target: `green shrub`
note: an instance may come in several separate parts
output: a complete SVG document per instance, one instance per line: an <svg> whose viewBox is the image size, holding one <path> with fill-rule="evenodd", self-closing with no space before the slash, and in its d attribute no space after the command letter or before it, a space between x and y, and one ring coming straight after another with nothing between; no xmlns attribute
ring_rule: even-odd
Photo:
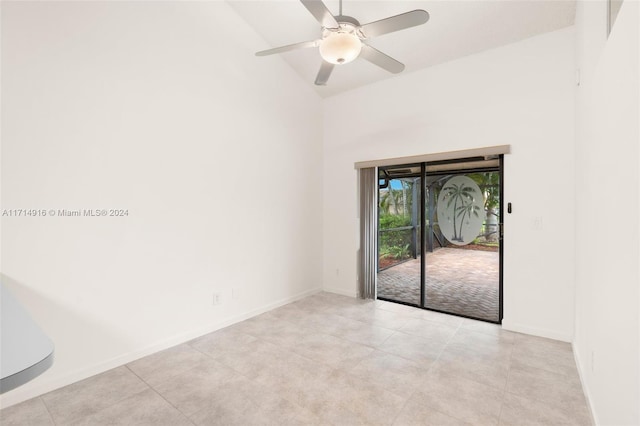
<svg viewBox="0 0 640 426"><path fill-rule="evenodd" d="M400 227L407 226L411 226L411 218L408 216L388 214L383 214L385 215L380 215L379 221L379 225L380 229L387 229Z"/></svg>
<svg viewBox="0 0 640 426"><path fill-rule="evenodd" d="M410 245L406 243L406 245L399 247L401 246L394 246L390 248L390 253L395 259L402 260L408 258L411 254L409 249Z"/></svg>

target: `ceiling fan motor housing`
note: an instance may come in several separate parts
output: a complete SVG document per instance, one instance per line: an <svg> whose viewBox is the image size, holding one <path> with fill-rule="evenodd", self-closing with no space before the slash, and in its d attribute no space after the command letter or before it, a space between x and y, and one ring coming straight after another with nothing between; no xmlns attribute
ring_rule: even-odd
<svg viewBox="0 0 640 426"><path fill-rule="evenodd" d="M320 53L324 60L333 64L346 64L356 59L360 54L362 47L361 37L358 33L358 21L353 18L345 16L336 16L339 26L338 28L324 28L321 42L319 47Z"/></svg>

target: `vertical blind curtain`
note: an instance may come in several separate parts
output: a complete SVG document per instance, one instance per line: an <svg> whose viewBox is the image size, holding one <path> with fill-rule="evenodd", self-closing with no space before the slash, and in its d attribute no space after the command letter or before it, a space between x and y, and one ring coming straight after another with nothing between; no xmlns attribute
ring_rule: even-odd
<svg viewBox="0 0 640 426"><path fill-rule="evenodd" d="M376 299L377 248L377 175L376 167L359 169L360 216L360 244L359 267L359 293L361 298L366 299Z"/></svg>

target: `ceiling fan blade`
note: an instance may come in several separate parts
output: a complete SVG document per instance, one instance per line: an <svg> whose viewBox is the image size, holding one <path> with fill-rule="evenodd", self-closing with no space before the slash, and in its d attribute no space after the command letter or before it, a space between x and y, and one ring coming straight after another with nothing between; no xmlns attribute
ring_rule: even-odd
<svg viewBox="0 0 640 426"><path fill-rule="evenodd" d="M361 52L360 57L392 73L399 73L403 71L405 67L405 65L372 47L368 45L363 43Z"/></svg>
<svg viewBox="0 0 640 426"><path fill-rule="evenodd" d="M332 64L323 60L319 71L316 78L315 83L316 85L325 86L334 68L334 64Z"/></svg>
<svg viewBox="0 0 640 426"><path fill-rule="evenodd" d="M408 28L426 23L429 19L429 13L423 10L415 10L362 25L360 29L366 38L370 38Z"/></svg>
<svg viewBox="0 0 640 426"><path fill-rule="evenodd" d="M316 19L324 28L338 28L339 25L335 18L328 9L322 1L318 0L300 0L301 2L307 9Z"/></svg>
<svg viewBox="0 0 640 426"><path fill-rule="evenodd" d="M256 52L255 56L265 56L274 54L281 53L297 49L305 48L318 47L319 43L318 39L313 41L309 41L292 44L266 50L262 51Z"/></svg>

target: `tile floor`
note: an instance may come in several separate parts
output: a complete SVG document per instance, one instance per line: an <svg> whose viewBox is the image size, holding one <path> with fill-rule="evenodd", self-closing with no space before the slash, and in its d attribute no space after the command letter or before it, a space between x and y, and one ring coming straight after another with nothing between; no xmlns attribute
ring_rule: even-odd
<svg viewBox="0 0 640 426"><path fill-rule="evenodd" d="M240 323L0 411L1 425L308 425L451 425L590 425L591 421L569 344L503 331L498 326L380 301L363 301L327 293L320 293Z"/></svg>

